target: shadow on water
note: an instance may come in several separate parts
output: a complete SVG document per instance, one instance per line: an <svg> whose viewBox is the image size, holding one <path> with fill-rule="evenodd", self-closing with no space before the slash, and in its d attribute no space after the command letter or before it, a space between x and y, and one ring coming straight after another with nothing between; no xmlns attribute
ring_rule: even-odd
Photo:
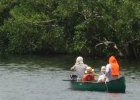
<svg viewBox="0 0 140 100"><path fill-rule="evenodd" d="M44 68L46 68L51 71L55 70L59 70L60 68L63 69L68 69L71 62L69 58L67 56L65 57L61 56L51 57L33 56L18 56L14 57L16 56L12 57L14 56L9 56L9 57L2 59L1 57L0 62L0 67L3 68L7 68L9 70L13 70L17 71L19 70L34 71Z"/></svg>
<svg viewBox="0 0 140 100"><path fill-rule="evenodd" d="M75 62L76 57L67 55L63 55L63 56L58 55L56 56L51 56L47 57L41 56L11 56L5 57L3 60L1 57L0 62L0 70L18 71L38 71L44 69L42 70L54 71L65 70L69 70L71 66L73 66ZM140 63L139 61L135 61L119 60L121 68L121 74L123 75L130 76L132 78L138 78L136 77L140 76ZM95 69L95 70L98 74L100 70L100 68L102 65L106 65L106 60L104 59L98 59L84 58L84 62Z"/></svg>

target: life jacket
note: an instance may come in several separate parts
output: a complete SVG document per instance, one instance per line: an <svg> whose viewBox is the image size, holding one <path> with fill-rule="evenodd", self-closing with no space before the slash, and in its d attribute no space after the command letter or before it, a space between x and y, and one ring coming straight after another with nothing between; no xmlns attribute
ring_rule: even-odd
<svg viewBox="0 0 140 100"><path fill-rule="evenodd" d="M91 81L95 80L94 75L93 77L92 73L86 73L88 74L84 74L82 78L82 81Z"/></svg>
<svg viewBox="0 0 140 100"><path fill-rule="evenodd" d="M111 75L114 76L118 76L119 74L119 65L115 57L113 56L112 55L109 59L109 63L111 66Z"/></svg>

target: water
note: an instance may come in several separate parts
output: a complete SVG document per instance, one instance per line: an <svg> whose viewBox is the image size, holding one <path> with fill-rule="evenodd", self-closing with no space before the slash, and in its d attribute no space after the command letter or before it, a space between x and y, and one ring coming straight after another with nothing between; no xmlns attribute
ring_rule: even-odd
<svg viewBox="0 0 140 100"><path fill-rule="evenodd" d="M139 100L140 96L139 94L140 92L140 71L138 67L140 66L140 63L136 62L127 62L123 63L121 62L122 67L121 68L123 74L125 74L126 80L126 93L110 93L104 92L84 91L75 91L70 89L70 85L68 81L63 81L61 80L69 78L70 70L69 72L69 67L71 67L74 62L75 57L61 56L57 57L10 57L6 59L1 60L0 65L0 100L96 100ZM90 59L88 59L87 63L91 65L97 66L102 64L106 61L102 61L96 60L94 61ZM95 67L95 70L97 71L100 69L97 67Z"/></svg>

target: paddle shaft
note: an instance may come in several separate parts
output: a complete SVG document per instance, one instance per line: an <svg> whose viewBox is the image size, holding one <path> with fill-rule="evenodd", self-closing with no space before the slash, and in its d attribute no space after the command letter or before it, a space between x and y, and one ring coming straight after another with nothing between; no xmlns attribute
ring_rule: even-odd
<svg viewBox="0 0 140 100"><path fill-rule="evenodd" d="M64 81L74 81L72 80L61 80Z"/></svg>
<svg viewBox="0 0 140 100"><path fill-rule="evenodd" d="M108 87L106 82L105 80L105 85L108 93Z"/></svg>

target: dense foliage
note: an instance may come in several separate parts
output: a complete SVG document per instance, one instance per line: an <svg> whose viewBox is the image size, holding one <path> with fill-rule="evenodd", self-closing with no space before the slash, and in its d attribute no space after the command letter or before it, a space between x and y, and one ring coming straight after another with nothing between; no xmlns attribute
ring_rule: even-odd
<svg viewBox="0 0 140 100"><path fill-rule="evenodd" d="M60 53L79 53L85 55L91 55L98 56L105 55L109 53L114 53L122 56L135 57L140 57L140 5L139 0L0 0L0 54L6 53L15 54L37 54Z"/></svg>

